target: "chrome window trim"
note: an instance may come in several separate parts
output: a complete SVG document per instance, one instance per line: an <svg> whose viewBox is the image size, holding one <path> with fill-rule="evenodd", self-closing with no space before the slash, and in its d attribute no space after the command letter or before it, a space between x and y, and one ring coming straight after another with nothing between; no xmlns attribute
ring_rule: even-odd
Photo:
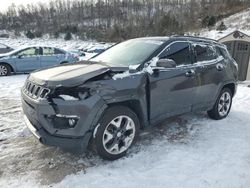
<svg viewBox="0 0 250 188"><path fill-rule="evenodd" d="M159 52L157 56L154 57L159 57L161 54L162 53L170 46L173 44L177 43L186 42L190 44L192 43L189 41L184 41L178 40L180 41L174 41L169 44L160 52Z"/></svg>
<svg viewBox="0 0 250 188"><path fill-rule="evenodd" d="M159 57L165 50L173 44L178 43L185 42L189 44L189 47L191 47L190 44L191 46L191 42L187 40L185 41L186 40L181 41L183 40L177 40L179 41L174 41L169 44L160 52L159 52L157 56L154 57ZM184 68L188 68L192 65L194 64L189 64L187 65L179 65L173 68L163 68L159 70L172 70Z"/></svg>
<svg viewBox="0 0 250 188"><path fill-rule="evenodd" d="M165 71L176 70L190 68L194 68L202 66L206 66L214 64L216 64L218 59L214 59L215 60L209 60L214 62L211 62L202 64L198 64L198 62L186 65L179 65L173 68L162 68L158 69L161 71ZM156 57L159 57L167 48L173 44L183 42L187 42L190 46L191 47L192 47L192 43L198 44L202 44L201 43L201 42L195 42L187 40L185 41L180 40L178 41L174 41L169 44L160 52L158 54ZM206 45L208 45L210 44L204 41L203 43ZM220 56L216 57L218 58ZM215 44L216 46L216 43Z"/></svg>

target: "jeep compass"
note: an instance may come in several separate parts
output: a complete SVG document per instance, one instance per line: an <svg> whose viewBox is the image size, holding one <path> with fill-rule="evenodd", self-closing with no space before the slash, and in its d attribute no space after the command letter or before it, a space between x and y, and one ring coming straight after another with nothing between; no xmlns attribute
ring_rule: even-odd
<svg viewBox="0 0 250 188"><path fill-rule="evenodd" d="M22 103L25 121L29 129L40 142L47 145L56 146L72 151L85 151L89 145L103 158L109 160L115 160L125 155L127 151L137 139L140 129L150 125L155 125L169 117L195 111L207 111L209 117L216 120L223 119L229 114L233 98L237 89L237 64L229 54L225 46L213 40L195 37L175 37L152 37L132 39L118 44L89 60L71 64L67 64L41 70L31 73L22 89Z"/></svg>

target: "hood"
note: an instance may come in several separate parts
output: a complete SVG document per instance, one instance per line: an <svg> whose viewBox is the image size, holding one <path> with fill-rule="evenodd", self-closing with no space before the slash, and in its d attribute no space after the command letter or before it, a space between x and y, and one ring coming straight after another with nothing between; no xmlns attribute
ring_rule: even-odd
<svg viewBox="0 0 250 188"><path fill-rule="evenodd" d="M87 64L79 63L77 64L70 64L54 67L47 69L42 70L31 73L29 77L29 81L36 83L40 85L45 85L48 87L57 87L61 86L68 87L76 86L84 83L88 80L92 78L102 74L108 71L109 71L109 67L101 64Z"/></svg>

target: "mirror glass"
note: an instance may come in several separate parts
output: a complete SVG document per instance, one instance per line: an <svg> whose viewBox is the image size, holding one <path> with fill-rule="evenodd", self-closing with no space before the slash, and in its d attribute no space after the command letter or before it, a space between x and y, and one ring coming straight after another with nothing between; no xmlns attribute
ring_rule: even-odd
<svg viewBox="0 0 250 188"><path fill-rule="evenodd" d="M159 59L156 64L157 67L169 68L173 68L176 67L176 62L174 60L170 59Z"/></svg>

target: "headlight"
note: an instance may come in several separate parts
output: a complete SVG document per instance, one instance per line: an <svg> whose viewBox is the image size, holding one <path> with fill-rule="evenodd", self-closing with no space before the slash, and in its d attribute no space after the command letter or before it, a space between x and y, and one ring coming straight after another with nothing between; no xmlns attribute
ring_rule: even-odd
<svg viewBox="0 0 250 188"><path fill-rule="evenodd" d="M73 88L75 89L67 88L68 89L64 88L63 90L59 91L56 92L60 94L57 94L58 97L66 101L71 101L84 100L94 95L95 93L96 95L96 91L93 89L88 88L84 88L78 87L80 88Z"/></svg>

